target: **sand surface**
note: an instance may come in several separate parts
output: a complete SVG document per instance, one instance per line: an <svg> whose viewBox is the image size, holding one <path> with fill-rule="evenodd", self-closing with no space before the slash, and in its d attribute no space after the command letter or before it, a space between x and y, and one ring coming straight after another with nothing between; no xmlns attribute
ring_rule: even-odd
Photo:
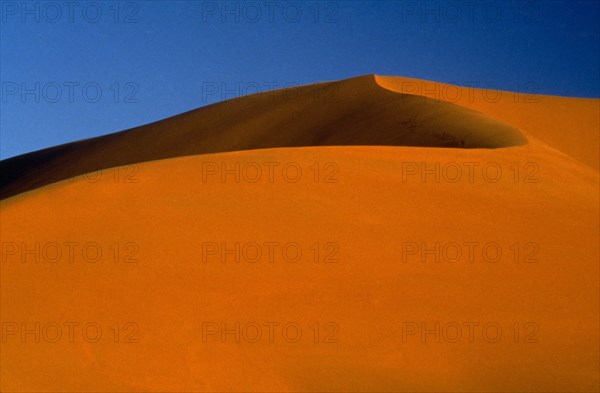
<svg viewBox="0 0 600 393"><path fill-rule="evenodd" d="M479 90L448 96L448 85L403 78L365 76L348 80L305 86L286 99L283 91L221 103L130 131L37 152L0 163L3 173L19 171L3 183L0 209L2 250L0 286L2 331L1 391L91 392L160 391L424 392L599 391L599 242L598 100L523 95Z"/></svg>

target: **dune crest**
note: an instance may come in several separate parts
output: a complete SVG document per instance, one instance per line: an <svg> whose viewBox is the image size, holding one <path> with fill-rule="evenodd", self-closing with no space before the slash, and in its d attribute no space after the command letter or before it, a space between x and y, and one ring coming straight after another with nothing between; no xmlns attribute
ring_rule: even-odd
<svg viewBox="0 0 600 393"><path fill-rule="evenodd" d="M493 118L519 128L527 135L536 138L552 147L597 170L600 168L600 99L565 97L535 94L538 85L534 82L519 86L523 93L477 88L484 83L471 83L473 87L460 86L431 81L403 77L374 75L376 83L382 88L397 93L421 96L452 103L483 113Z"/></svg>
<svg viewBox="0 0 600 393"><path fill-rule="evenodd" d="M33 189L0 202L2 257L0 264L1 323L0 390L16 392L326 392L588 392L600 389L598 294L600 273L599 172L589 167L592 122L566 128L560 97L534 106L490 103L479 97L471 108L385 89L370 75L348 80L306 86L227 101L124 132L53 148L1 162L2 171L13 176L2 184L2 196ZM116 170L74 178L33 190L67 174L123 163L136 163L134 172ZM455 141L439 138L438 132L456 136L467 147L523 145L507 148L450 148ZM572 113L591 120L595 111L584 105ZM565 149L554 138L567 130ZM330 146L377 143L393 146ZM260 148L306 146L311 148Z"/></svg>
<svg viewBox="0 0 600 393"><path fill-rule="evenodd" d="M419 96L394 93L380 87L372 74L346 80L302 86L237 98L205 107L153 123L121 132L53 147L1 161L0 170L3 179L0 185L0 198L5 198L55 182L85 173L130 164L189 155L285 147L345 146L362 146L379 145L447 148L500 148L525 144L528 140L517 128L470 109L454 104Z"/></svg>

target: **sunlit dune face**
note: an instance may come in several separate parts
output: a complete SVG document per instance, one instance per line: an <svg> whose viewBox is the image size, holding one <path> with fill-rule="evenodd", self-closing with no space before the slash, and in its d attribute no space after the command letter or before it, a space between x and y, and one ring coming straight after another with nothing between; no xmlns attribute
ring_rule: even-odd
<svg viewBox="0 0 600 393"><path fill-rule="evenodd" d="M10 175L3 185L0 206L1 390L13 392L365 392L587 392L599 390L599 177L592 148L598 128L596 109L586 101L538 97L536 104L518 104L512 95L499 102L446 100L403 91L389 91L400 82L422 83L405 79L387 80L395 86L381 86L372 75L348 80L300 87L293 96L285 91L227 101L132 130L2 161L1 170Z"/></svg>

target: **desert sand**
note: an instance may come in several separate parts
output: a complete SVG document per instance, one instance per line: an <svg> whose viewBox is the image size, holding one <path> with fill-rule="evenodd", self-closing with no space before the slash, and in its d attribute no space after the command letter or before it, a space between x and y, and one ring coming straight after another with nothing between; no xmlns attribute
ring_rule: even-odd
<svg viewBox="0 0 600 393"><path fill-rule="evenodd" d="M226 101L131 130L43 150L0 162L2 172L0 294L2 330L0 378L2 391L91 392L335 391L352 392L524 392L599 391L599 358L599 100L533 95L465 88L407 78L368 75L341 81L322 83Z"/></svg>

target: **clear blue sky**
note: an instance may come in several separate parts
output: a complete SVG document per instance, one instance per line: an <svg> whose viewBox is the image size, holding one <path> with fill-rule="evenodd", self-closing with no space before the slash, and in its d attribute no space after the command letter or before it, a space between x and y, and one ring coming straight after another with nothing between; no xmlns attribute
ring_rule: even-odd
<svg viewBox="0 0 600 393"><path fill-rule="evenodd" d="M71 141L109 133L157 120L241 94L320 81L341 79L368 73L406 76L446 82L545 94L599 98L600 10L599 1L371 1L179 1L84 1L26 2L1 0L0 77L2 83L0 157L4 158Z"/></svg>

